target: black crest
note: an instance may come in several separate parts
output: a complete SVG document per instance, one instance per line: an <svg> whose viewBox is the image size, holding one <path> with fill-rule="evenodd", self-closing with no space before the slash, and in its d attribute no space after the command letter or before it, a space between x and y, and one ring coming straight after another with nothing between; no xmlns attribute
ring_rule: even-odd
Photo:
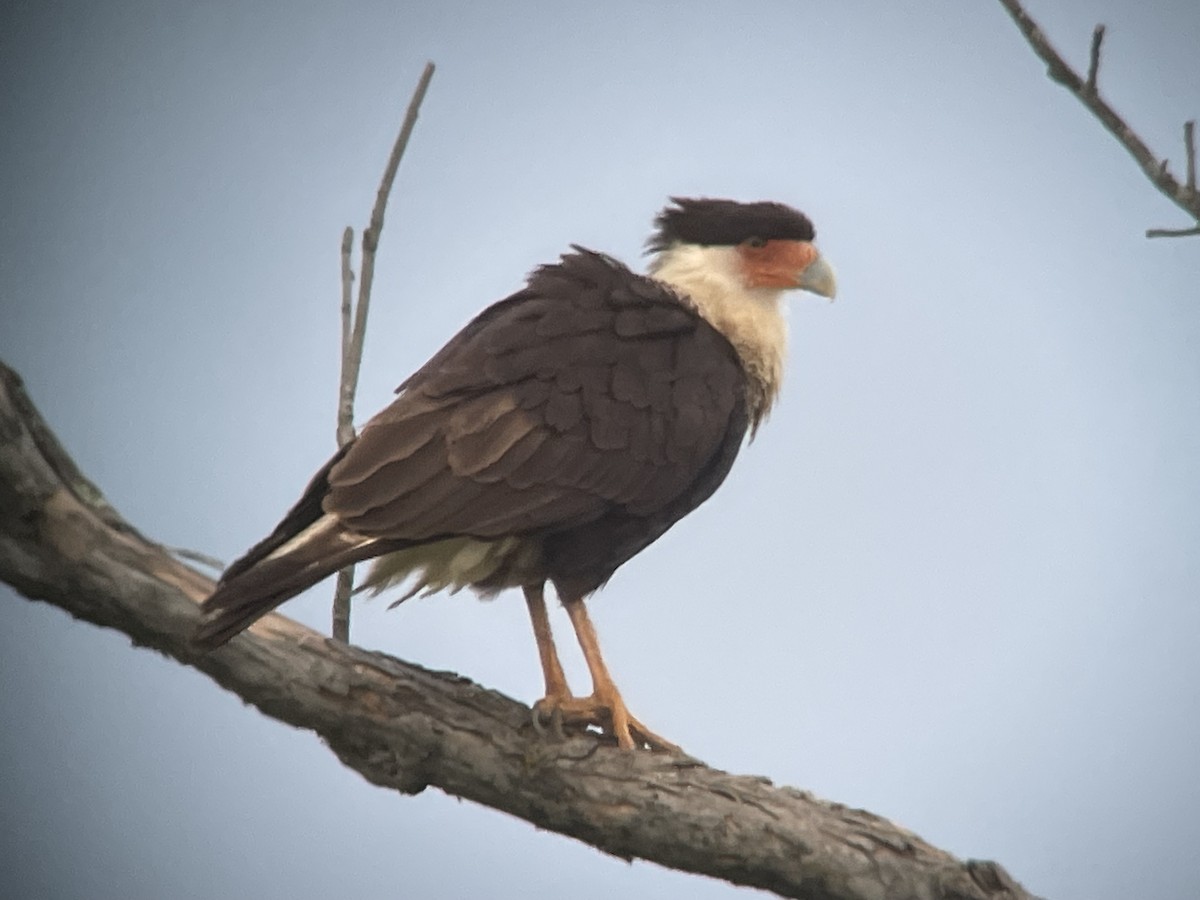
<svg viewBox="0 0 1200 900"><path fill-rule="evenodd" d="M647 246L650 252L662 251L677 242L705 245L736 245L752 238L766 240L779 239L812 241L815 235L814 226L805 215L785 204L767 201L746 203L725 199L672 197L670 206L663 209L655 219L656 231L649 240Z"/></svg>

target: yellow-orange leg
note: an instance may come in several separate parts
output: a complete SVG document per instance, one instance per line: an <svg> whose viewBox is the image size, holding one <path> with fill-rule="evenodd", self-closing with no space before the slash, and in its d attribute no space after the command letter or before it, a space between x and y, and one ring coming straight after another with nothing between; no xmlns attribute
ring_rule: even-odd
<svg viewBox="0 0 1200 900"><path fill-rule="evenodd" d="M551 721L557 733L561 736L562 732L561 708L566 703L575 699L571 693L553 639L544 597L544 584L524 586L524 592L545 679L545 696L534 704L532 721L536 730L543 730L542 713L549 712Z"/></svg>
<svg viewBox="0 0 1200 900"><path fill-rule="evenodd" d="M570 698L571 694L557 652L550 627L547 609L544 598L544 585L524 586L524 592L531 620L545 679L546 698Z"/></svg>
<svg viewBox="0 0 1200 900"><path fill-rule="evenodd" d="M602 658L596 632L581 598L563 601L593 679L593 694L586 698L574 698L561 705L562 711L572 719L581 718L599 724L601 720L609 726L620 748L632 750L640 746L672 752L683 752L677 745L658 736L630 714Z"/></svg>

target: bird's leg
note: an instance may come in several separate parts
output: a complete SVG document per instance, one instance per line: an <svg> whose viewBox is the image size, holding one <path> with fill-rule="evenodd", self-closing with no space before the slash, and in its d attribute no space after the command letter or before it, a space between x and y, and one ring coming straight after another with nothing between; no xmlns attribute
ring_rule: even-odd
<svg viewBox="0 0 1200 900"><path fill-rule="evenodd" d="M590 698L572 698L572 702L562 704L563 713L580 715L593 721L604 719L622 749L633 749L644 745L651 749L678 753L682 752L678 746L656 735L630 714L602 658L596 632L581 598L563 601L573 626L593 680L593 692Z"/></svg>
<svg viewBox="0 0 1200 900"><path fill-rule="evenodd" d="M607 728L623 750L646 746L653 750L680 752L680 748L649 730L630 714L602 658L596 633L581 598L564 602L593 679L593 691L590 697L576 697L571 694L552 636L544 595L544 585L525 585L524 591L545 680L545 696L534 704L532 722L537 731L544 732L544 720L548 718L555 732L563 736L562 722Z"/></svg>
<svg viewBox="0 0 1200 900"><path fill-rule="evenodd" d="M553 639L544 597L544 584L527 585L523 588L544 675L545 685L545 696L534 704L532 720L535 728L540 733L543 729L542 713L547 712L555 730L561 737L562 731L561 709L566 702L573 700Z"/></svg>

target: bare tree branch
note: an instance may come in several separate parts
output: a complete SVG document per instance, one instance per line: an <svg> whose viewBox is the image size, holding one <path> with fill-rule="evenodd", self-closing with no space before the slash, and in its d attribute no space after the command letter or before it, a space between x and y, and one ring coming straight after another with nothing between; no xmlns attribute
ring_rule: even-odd
<svg viewBox="0 0 1200 900"><path fill-rule="evenodd" d="M639 858L804 900L1031 900L1031 896L995 863L959 860L877 815L815 798L807 792L773 785L764 778L730 775L685 756L621 751L593 733L557 740L534 734L529 707L452 674L432 672L397 659L336 642L279 615L270 614L218 651L197 655L188 640L199 619L198 603L214 584L126 523L77 469L28 399L17 374L0 363L0 578L31 599L45 600L88 622L108 627L201 672L271 717L318 733L344 764L375 784L413 795L431 786L519 817L624 859Z"/></svg>
<svg viewBox="0 0 1200 900"><path fill-rule="evenodd" d="M357 303L353 305L353 324L351 328L351 289L353 277L350 260L353 232L349 226L344 230L341 248L342 299L341 304L341 367L337 425L337 445L342 448L354 438L353 410L365 339L365 332L377 249L384 221L384 214L398 168L417 119L419 111L435 70L433 62L427 62L413 94L381 180L368 226L362 234L362 272ZM336 640L349 642L351 601L355 567L351 564L337 574L332 614L332 635Z"/></svg>
<svg viewBox="0 0 1200 900"><path fill-rule="evenodd" d="M336 438L339 449L354 439L353 411L358 379L351 380L350 375L354 350L352 320L353 305L352 290L354 275L351 263L354 230L348 225L344 230L340 250L341 276L341 359ZM348 644L350 633L350 618L355 568L352 564L337 573L332 612L331 632L334 639Z"/></svg>
<svg viewBox="0 0 1200 900"><path fill-rule="evenodd" d="M1146 236L1150 238L1167 237L1183 237L1200 235L1200 223L1195 226L1190 228L1176 229L1164 229L1160 228L1150 229L1146 230Z"/></svg>
<svg viewBox="0 0 1200 900"><path fill-rule="evenodd" d="M352 385L357 385L375 264L375 255L384 223L384 216L389 196L399 165L416 122L419 110L435 70L434 63L427 63L412 97L380 183L368 227L363 232L362 245L361 275L353 329L349 379Z"/></svg>
<svg viewBox="0 0 1200 900"><path fill-rule="evenodd" d="M1196 166L1195 125L1195 120L1190 120L1184 123L1184 137L1186 161L1186 187L1189 192L1195 193L1197 185Z"/></svg>
<svg viewBox="0 0 1200 900"><path fill-rule="evenodd" d="M1146 176L1156 188L1197 222L1196 226L1183 229L1151 229L1146 232L1147 237L1183 236L1200 234L1200 196L1195 187L1194 141L1187 136L1193 133L1185 125L1185 148L1188 159L1188 181L1183 185L1170 173L1168 159L1159 160L1142 139L1100 95L1097 84L1101 50L1106 28L1099 24L1093 32L1087 78L1083 80L1049 42L1037 24L1027 13L1019 0L1000 0L1034 51L1047 64L1049 77L1066 88L1091 111L1137 162Z"/></svg>
<svg viewBox="0 0 1200 900"><path fill-rule="evenodd" d="M1094 28L1090 52L1089 67L1085 89L1089 95L1095 95L1099 89L1097 83L1101 48L1106 29L1103 24L1099 24Z"/></svg>
<svg viewBox="0 0 1200 900"><path fill-rule="evenodd" d="M346 226L343 232L340 250L341 292L340 316L341 322L341 356L339 394L337 417L337 443L340 448L354 439L353 411L358 377L350 378L353 354L353 305L352 292L354 277L351 260L354 232L352 227Z"/></svg>

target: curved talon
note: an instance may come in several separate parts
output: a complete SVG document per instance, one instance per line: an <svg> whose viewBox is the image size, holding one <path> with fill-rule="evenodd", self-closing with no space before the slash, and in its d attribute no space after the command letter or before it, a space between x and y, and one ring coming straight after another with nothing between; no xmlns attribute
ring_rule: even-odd
<svg viewBox="0 0 1200 900"><path fill-rule="evenodd" d="M560 740L566 740L565 725L597 728L624 750L645 749L682 755L681 748L651 731L630 714L600 655L597 637L581 599L564 600L564 605L575 629L592 677L593 693L585 698L571 694L551 636L542 585L534 584L524 588L545 679L546 695L535 703L531 710L531 722L536 733L543 738L547 730L544 717L548 711L550 728Z"/></svg>
<svg viewBox="0 0 1200 900"><path fill-rule="evenodd" d="M593 695L586 697L545 697L535 703L532 710L532 722L539 736L545 736L548 730L545 716L548 712L550 730L560 739L566 739L564 725L587 727L594 726L616 742L619 747L630 750L641 748L659 752L682 753L681 747L653 732L629 713L619 695L608 700Z"/></svg>
<svg viewBox="0 0 1200 900"><path fill-rule="evenodd" d="M541 720L539 705L535 703L531 708L530 713L530 719L532 727L539 737L544 737L546 733L546 729Z"/></svg>
<svg viewBox="0 0 1200 900"><path fill-rule="evenodd" d="M534 703L531 709L531 723L535 731L540 737L545 738L550 731L559 741L567 739L563 726L563 717L561 704L562 698L545 697ZM574 700L577 698L567 696L567 700ZM547 721L543 721L543 714L547 715Z"/></svg>
<svg viewBox="0 0 1200 900"><path fill-rule="evenodd" d="M637 745L643 745L652 751L665 752L675 754L683 754L682 747L658 735L644 726L640 721L630 715L628 723L630 731L638 736Z"/></svg>
<svg viewBox="0 0 1200 900"><path fill-rule="evenodd" d="M551 709L550 718L551 730L557 738L561 741L566 739L566 734L563 727L563 719L561 707L556 705Z"/></svg>
<svg viewBox="0 0 1200 900"><path fill-rule="evenodd" d="M652 751L682 754L682 748L674 743L658 735L649 729L622 707L624 722L624 728L614 722L613 730L619 745L627 749L644 747ZM628 743L622 742L622 730L626 739Z"/></svg>

